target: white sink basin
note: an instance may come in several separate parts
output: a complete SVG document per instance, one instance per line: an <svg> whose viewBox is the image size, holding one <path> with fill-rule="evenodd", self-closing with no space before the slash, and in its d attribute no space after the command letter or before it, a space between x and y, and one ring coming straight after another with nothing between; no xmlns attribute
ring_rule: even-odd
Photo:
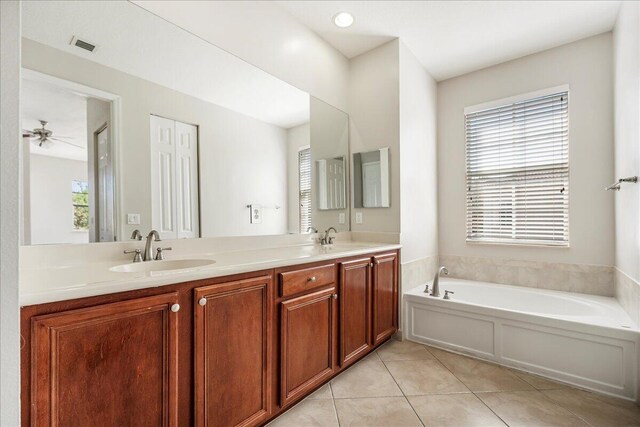
<svg viewBox="0 0 640 427"><path fill-rule="evenodd" d="M125 273L148 272L167 272L177 270L194 269L203 267L216 263L212 260L202 259L187 259L183 260L173 260L153 261L133 263L118 265L109 269L112 271Z"/></svg>

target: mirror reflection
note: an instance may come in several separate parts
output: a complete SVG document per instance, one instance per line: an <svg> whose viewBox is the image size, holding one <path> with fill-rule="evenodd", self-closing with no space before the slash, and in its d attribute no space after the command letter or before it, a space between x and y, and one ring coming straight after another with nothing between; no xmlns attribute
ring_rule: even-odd
<svg viewBox="0 0 640 427"><path fill-rule="evenodd" d="M127 240L137 228L144 234L155 228L163 239L305 233L312 227L322 230L332 226L343 232L349 229L348 115L144 10L128 2L49 2L23 2L23 48L22 115L24 141L22 146L23 244L87 243Z"/></svg>
<svg viewBox="0 0 640 427"><path fill-rule="evenodd" d="M390 206L389 183L389 148L383 148L374 151L358 153L354 154L354 206L357 208L377 208Z"/></svg>

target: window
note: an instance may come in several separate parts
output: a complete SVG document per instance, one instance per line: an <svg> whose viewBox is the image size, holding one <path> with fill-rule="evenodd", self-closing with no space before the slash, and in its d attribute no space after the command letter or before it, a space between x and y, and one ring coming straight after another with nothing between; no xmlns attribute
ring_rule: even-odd
<svg viewBox="0 0 640 427"><path fill-rule="evenodd" d="M300 233L306 233L311 225L311 152L310 147L299 151L298 155L299 165L299 213Z"/></svg>
<svg viewBox="0 0 640 427"><path fill-rule="evenodd" d="M569 246L569 202L568 91L564 88L536 94L498 106L465 109L466 153L466 241L479 242L540 245Z"/></svg>
<svg viewBox="0 0 640 427"><path fill-rule="evenodd" d="M88 183L87 181L82 181L72 180L72 193L73 215L73 226L74 230L79 230L84 231L88 230L89 226Z"/></svg>

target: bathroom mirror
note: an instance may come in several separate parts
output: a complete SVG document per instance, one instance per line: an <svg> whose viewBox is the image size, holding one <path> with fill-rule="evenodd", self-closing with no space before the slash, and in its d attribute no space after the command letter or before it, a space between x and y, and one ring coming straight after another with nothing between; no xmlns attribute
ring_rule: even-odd
<svg viewBox="0 0 640 427"><path fill-rule="evenodd" d="M356 153L353 155L354 171L354 206L357 208L383 208L390 207L389 162L389 148L383 148L375 151Z"/></svg>
<svg viewBox="0 0 640 427"><path fill-rule="evenodd" d="M348 160L349 156L348 114L286 83L132 3L47 1L43 2L22 2L22 120L23 124L22 163L22 244L48 244L126 241L137 228L144 234L156 228L163 239L305 233L311 226L321 230L332 226L343 232L349 230Z"/></svg>

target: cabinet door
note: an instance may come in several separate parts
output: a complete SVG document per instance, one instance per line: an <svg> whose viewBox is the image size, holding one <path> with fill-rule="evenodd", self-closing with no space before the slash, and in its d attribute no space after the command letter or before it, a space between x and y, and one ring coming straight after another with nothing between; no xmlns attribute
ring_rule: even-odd
<svg viewBox="0 0 640 427"><path fill-rule="evenodd" d="M343 367L348 365L369 351L371 344L371 258L366 258L342 263L340 269L339 305L340 309L340 362Z"/></svg>
<svg viewBox="0 0 640 427"><path fill-rule="evenodd" d="M373 305L373 344L376 345L391 336L397 329L397 255L393 253L373 257Z"/></svg>
<svg viewBox="0 0 640 427"><path fill-rule="evenodd" d="M196 426L251 426L259 424L268 418L270 403L270 386L271 322L272 280L270 275L254 278L196 288L194 308L195 312L195 378Z"/></svg>
<svg viewBox="0 0 640 427"><path fill-rule="evenodd" d="M70 426L93 425L133 426L142 425L177 426L177 337L178 315L170 309L177 300L176 292L160 295L34 317L32 321L32 425Z"/></svg>
<svg viewBox="0 0 640 427"><path fill-rule="evenodd" d="M335 287L327 290L317 292L288 300L281 304L280 313L281 317L280 346L280 387L281 399L280 404L284 406L314 388L332 375L334 371L335 345L335 331L336 321L335 304L337 297L335 293Z"/></svg>

